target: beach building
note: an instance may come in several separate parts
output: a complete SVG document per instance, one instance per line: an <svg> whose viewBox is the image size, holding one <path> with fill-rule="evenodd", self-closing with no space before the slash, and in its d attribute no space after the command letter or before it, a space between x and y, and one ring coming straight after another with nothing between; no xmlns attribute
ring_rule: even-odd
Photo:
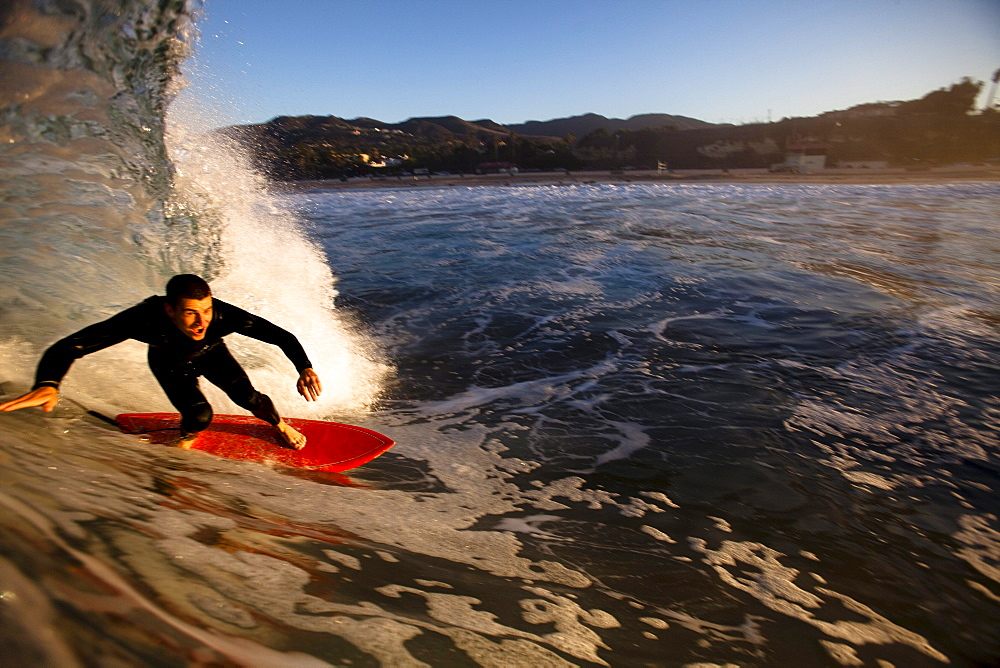
<svg viewBox="0 0 1000 668"><path fill-rule="evenodd" d="M775 172L782 171L797 173L806 173L825 170L830 145L824 142L803 140L787 142L784 162L777 165L772 165L771 170Z"/></svg>

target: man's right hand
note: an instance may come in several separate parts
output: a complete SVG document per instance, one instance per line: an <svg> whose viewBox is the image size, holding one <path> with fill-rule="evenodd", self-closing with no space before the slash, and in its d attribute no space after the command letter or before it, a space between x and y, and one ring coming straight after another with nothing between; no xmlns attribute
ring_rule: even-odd
<svg viewBox="0 0 1000 668"><path fill-rule="evenodd" d="M58 389L50 386L42 386L27 393L15 399L6 402L0 403L0 411L7 412L31 407L40 406L46 412L51 412L55 407L59 399L59 393Z"/></svg>

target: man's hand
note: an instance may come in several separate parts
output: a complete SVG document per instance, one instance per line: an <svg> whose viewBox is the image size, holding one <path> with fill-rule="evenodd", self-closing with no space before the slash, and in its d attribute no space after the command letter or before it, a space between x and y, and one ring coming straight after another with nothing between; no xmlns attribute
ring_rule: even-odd
<svg viewBox="0 0 1000 668"><path fill-rule="evenodd" d="M30 407L41 406L45 412L51 412L55 407L59 399L59 392L57 388L46 386L42 386L23 395L15 399L0 404L0 411L7 412Z"/></svg>
<svg viewBox="0 0 1000 668"><path fill-rule="evenodd" d="M297 382L297 391L308 401L316 401L321 393L322 389L319 377L310 367L301 372L300 376Z"/></svg>

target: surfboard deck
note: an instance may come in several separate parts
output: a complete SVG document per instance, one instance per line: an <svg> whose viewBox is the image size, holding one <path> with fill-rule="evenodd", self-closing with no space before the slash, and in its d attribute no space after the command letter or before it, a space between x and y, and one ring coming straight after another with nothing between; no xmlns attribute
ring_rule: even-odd
<svg viewBox="0 0 1000 668"><path fill-rule="evenodd" d="M352 425L315 420L285 418L286 422L307 437L307 445L301 450L294 450L283 443L272 426L250 416L228 415L215 415L211 424L195 441L191 448L223 457L318 471L340 472L361 466L383 453L394 445L394 441L372 430ZM162 444L174 442L180 437L180 416L176 413L134 413L117 415L116 422L124 433L142 435L147 442Z"/></svg>

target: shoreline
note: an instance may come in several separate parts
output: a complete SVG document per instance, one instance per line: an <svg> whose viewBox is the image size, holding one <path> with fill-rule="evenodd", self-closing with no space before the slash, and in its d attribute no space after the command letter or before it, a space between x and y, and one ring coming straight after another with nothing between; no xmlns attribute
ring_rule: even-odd
<svg viewBox="0 0 1000 668"><path fill-rule="evenodd" d="M856 185L929 184L955 182L1000 182L1000 167L977 166L973 167L947 167L918 171L908 171L902 168L877 170L847 169L828 169L818 173L798 174L772 173L765 169L702 170L650 171L631 171L612 173L606 170L573 172L567 174L556 172L524 172L512 175L508 174L432 175L392 177L356 177L343 181L338 179L294 181L275 184L275 189L280 191L382 189L477 186L560 186L590 184L629 184L642 183L685 184L842 184Z"/></svg>

